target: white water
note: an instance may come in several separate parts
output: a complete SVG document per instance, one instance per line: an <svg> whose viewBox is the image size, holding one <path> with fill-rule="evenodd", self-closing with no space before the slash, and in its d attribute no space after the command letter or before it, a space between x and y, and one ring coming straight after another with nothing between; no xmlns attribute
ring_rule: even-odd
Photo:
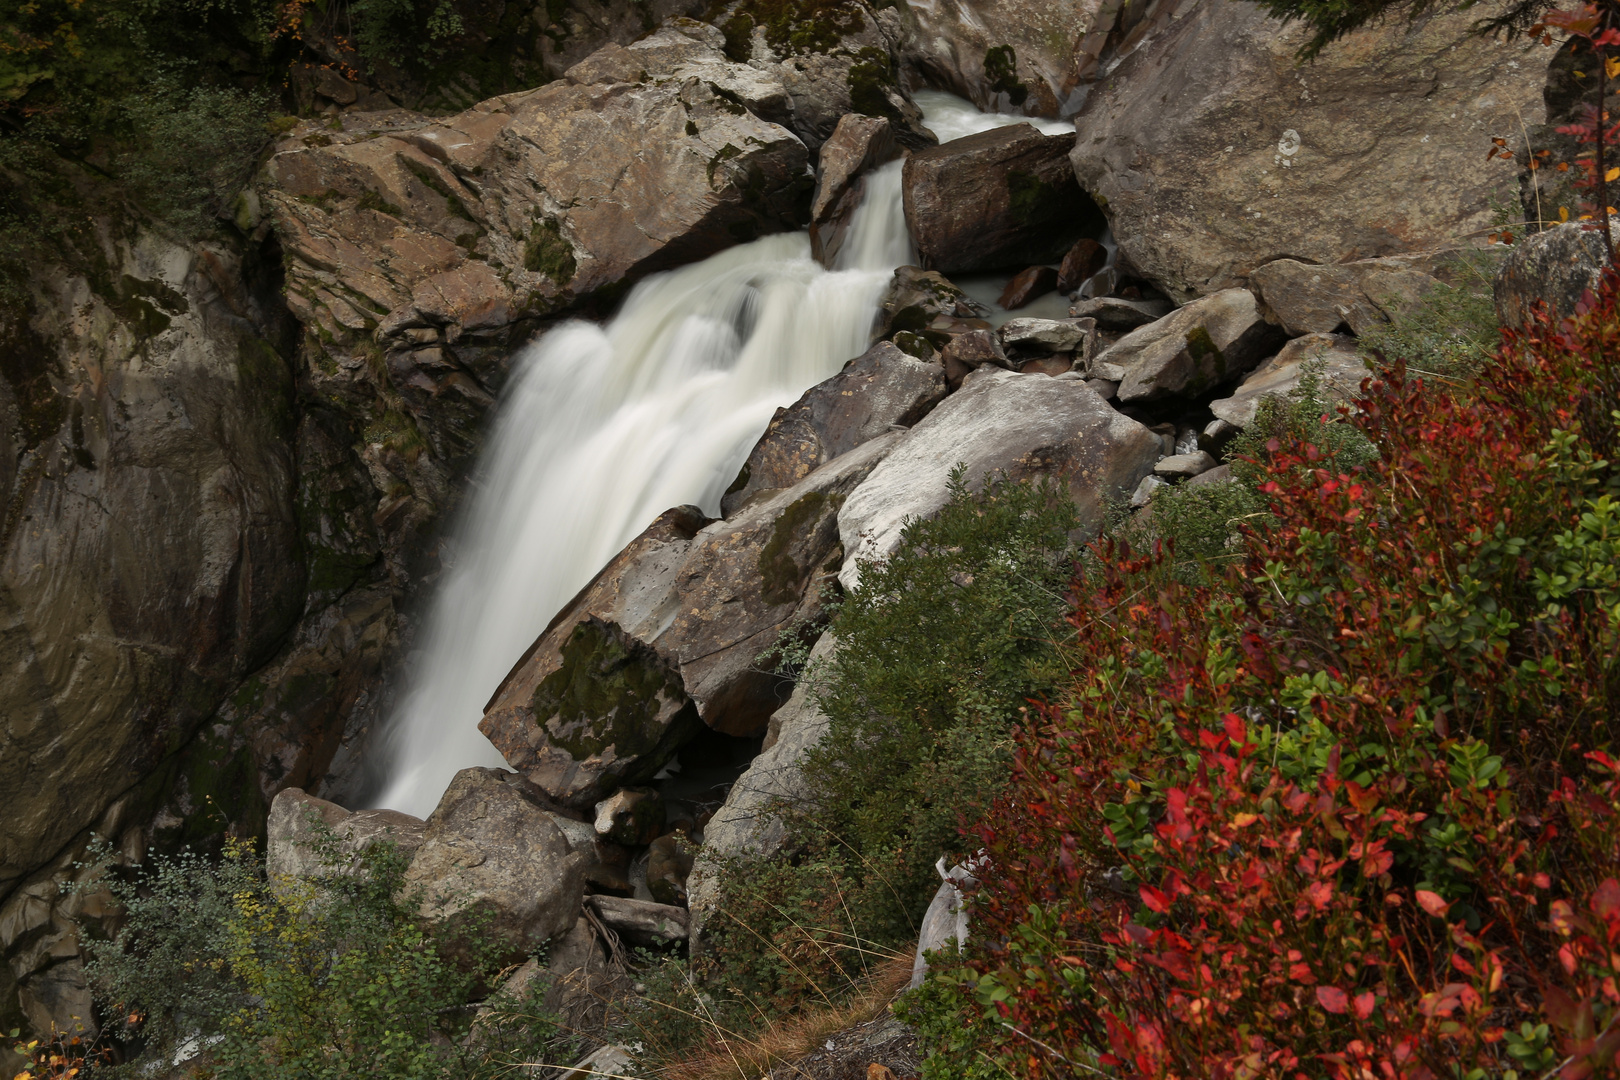
<svg viewBox="0 0 1620 1080"><path fill-rule="evenodd" d="M865 350L894 266L915 262L901 207L899 161L873 172L834 273L811 260L807 233L771 236L640 283L605 327L571 320L519 352L479 472L483 479L454 535L453 558L423 626L402 704L390 718L374 768L384 783L368 803L426 817L458 769L505 764L477 728L484 706L502 678L562 605L659 513L677 504L697 504L711 515L773 412ZM943 141L1025 118L980 115L968 103L944 94L924 93L927 122Z"/></svg>

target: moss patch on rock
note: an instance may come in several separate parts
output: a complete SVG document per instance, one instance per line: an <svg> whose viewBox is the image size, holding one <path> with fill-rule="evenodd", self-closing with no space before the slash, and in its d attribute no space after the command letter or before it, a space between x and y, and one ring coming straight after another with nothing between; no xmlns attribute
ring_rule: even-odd
<svg viewBox="0 0 1620 1080"><path fill-rule="evenodd" d="M601 754L611 746L617 759L636 757L657 752L671 727L670 714L686 706L685 691L677 675L648 647L627 637L619 627L592 617L578 624L560 650L562 665L540 682L529 702L535 721L547 730L550 742L580 761Z"/></svg>
<svg viewBox="0 0 1620 1080"><path fill-rule="evenodd" d="M776 522L770 538L760 552L757 563L763 586L761 594L766 603L773 606L797 602L801 597L808 568L800 566L795 557L796 550L800 548L827 516L837 513L844 500L842 496L834 496L821 492L810 492L789 505Z"/></svg>
<svg viewBox="0 0 1620 1080"><path fill-rule="evenodd" d="M1016 69L1017 60L1015 49L1010 45L1005 44L987 49L984 59L984 72L992 90L1006 94L1013 106L1021 106L1028 96L1028 87L1018 79Z"/></svg>
<svg viewBox="0 0 1620 1080"><path fill-rule="evenodd" d="M554 219L542 218L533 224L524 247L524 267L529 271L542 274L559 286L566 285L573 277L577 268L573 248L561 234L560 228Z"/></svg>

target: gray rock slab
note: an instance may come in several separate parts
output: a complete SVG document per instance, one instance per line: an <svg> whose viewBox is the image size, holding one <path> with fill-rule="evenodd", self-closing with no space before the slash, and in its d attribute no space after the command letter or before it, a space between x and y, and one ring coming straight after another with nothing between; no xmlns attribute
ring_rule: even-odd
<svg viewBox="0 0 1620 1080"><path fill-rule="evenodd" d="M1285 396L1300 384L1307 363L1319 364L1324 393L1333 399L1342 401L1351 399L1359 390L1361 382L1369 373L1353 338L1334 334L1311 334L1291 340L1277 355L1269 359L1249 375L1231 396L1211 401L1210 408L1217 418L1240 428L1251 424L1261 400L1269 396Z"/></svg>
<svg viewBox="0 0 1620 1080"><path fill-rule="evenodd" d="M1283 335L1263 318L1252 292L1242 289L1227 289L1189 303L1162 319L1136 329L1094 357L1090 374L1119 384L1118 397L1121 402L1148 401L1176 395L1196 397L1245 374L1282 343Z"/></svg>

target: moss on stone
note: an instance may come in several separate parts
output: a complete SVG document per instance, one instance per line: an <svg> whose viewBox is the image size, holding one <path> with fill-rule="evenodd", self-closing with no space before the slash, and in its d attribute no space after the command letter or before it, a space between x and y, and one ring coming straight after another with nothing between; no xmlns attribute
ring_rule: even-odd
<svg viewBox="0 0 1620 1080"><path fill-rule="evenodd" d="M873 116L884 116L896 121L902 118L887 91L896 86L895 74L889 56L880 49L868 46L858 50L856 62L849 67L847 82L853 111Z"/></svg>
<svg viewBox="0 0 1620 1080"><path fill-rule="evenodd" d="M625 636L618 626L590 617L577 625L561 649L561 666L540 682L529 703L536 722L547 730L550 742L581 761L613 748L616 758L636 757L657 751L670 725L666 713L685 704L684 689L679 679L650 648Z"/></svg>
<svg viewBox="0 0 1620 1080"><path fill-rule="evenodd" d="M935 349L932 343L926 338L917 333L910 331L902 331L893 335L892 343L903 352L915 358L926 361L931 360L935 355Z"/></svg>
<svg viewBox="0 0 1620 1080"><path fill-rule="evenodd" d="M843 37L864 30L865 24L859 5L848 0L744 0L721 29L726 36L727 55L736 62L746 62L751 52L751 36L755 25L764 27L766 40L778 50L793 53L827 53L836 48Z"/></svg>
<svg viewBox="0 0 1620 1080"><path fill-rule="evenodd" d="M572 246L561 234L560 227L554 219L543 218L533 223L524 248L524 266L526 270L544 275L559 286L565 285L574 277L577 267Z"/></svg>
<svg viewBox="0 0 1620 1080"><path fill-rule="evenodd" d="M728 142L712 156L707 164L707 179L709 186L713 190L716 170L723 163L741 155L742 151L733 144Z"/></svg>
<svg viewBox="0 0 1620 1080"><path fill-rule="evenodd" d="M1006 94L1013 106L1022 106L1028 95L1028 87L1018 79L1016 69L1017 61L1015 49L1010 45L1005 44L987 49L984 59L984 72L992 90Z"/></svg>
<svg viewBox="0 0 1620 1080"><path fill-rule="evenodd" d="M402 216L403 212L401 208L389 202L381 194L367 189L359 198L358 207L362 209L369 209L398 218Z"/></svg>
<svg viewBox="0 0 1620 1080"><path fill-rule="evenodd" d="M759 553L757 565L762 581L761 597L768 604L774 606L797 602L801 597L807 570L799 565L794 557L795 548L808 538L828 514L836 514L843 501L843 496L831 496L823 492L811 492L790 504L776 521L770 538Z"/></svg>

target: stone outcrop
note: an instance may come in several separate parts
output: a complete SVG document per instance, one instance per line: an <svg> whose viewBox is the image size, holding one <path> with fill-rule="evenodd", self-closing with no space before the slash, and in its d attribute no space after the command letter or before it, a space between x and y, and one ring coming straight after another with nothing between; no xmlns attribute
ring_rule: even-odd
<svg viewBox="0 0 1620 1080"><path fill-rule="evenodd" d="M1174 395L1198 396L1241 377L1282 344L1282 333L1265 321L1252 294L1242 289L1227 289L1185 305L1163 319L1136 329L1096 356L1091 367L1092 375L1119 383L1118 397L1121 402L1148 401Z"/></svg>
<svg viewBox="0 0 1620 1080"><path fill-rule="evenodd" d="M875 167L897 159L901 152L889 119L850 113L841 118L831 137L821 146L817 164L817 185L811 205L809 230L813 257L829 269L835 265L853 215L865 195L865 174Z"/></svg>
<svg viewBox="0 0 1620 1080"><path fill-rule="evenodd" d="M1567 223L1541 233L1528 234L1512 251L1499 270L1493 284L1496 313L1503 326L1522 328L1529 326L1536 303L1544 301L1555 320L1570 316L1585 292L1597 286L1608 258L1601 233L1577 223ZM1620 223L1616 223L1610 232L1620 247Z"/></svg>
<svg viewBox="0 0 1620 1080"><path fill-rule="evenodd" d="M627 547L554 621L498 689L479 727L513 766L553 797L571 806L589 806L618 787L642 781L655 773L702 722L728 735L757 734L788 693L787 682L758 663L785 630L816 625L840 559L838 511L847 496L887 454L903 433L889 431L820 467L793 486L746 506L730 519L704 525L688 511L670 511Z"/></svg>
<svg viewBox="0 0 1620 1080"><path fill-rule="evenodd" d="M926 334L940 346L958 329L990 327L983 319L990 309L973 300L937 271L926 271L914 266L903 266L896 269L893 281L882 307L880 336L886 338L902 332Z"/></svg>
<svg viewBox="0 0 1620 1080"><path fill-rule="evenodd" d="M267 821L265 853L266 870L271 878L310 878L345 872L350 868L324 859L321 844L323 830L331 835L333 859L352 858L379 841L392 842L404 856L411 857L422 846L426 825L421 819L390 809L375 809L352 812L332 802L314 797L297 788L286 788L275 796Z"/></svg>
<svg viewBox="0 0 1620 1080"><path fill-rule="evenodd" d="M405 887L423 890L422 916L436 924L448 944L457 948L456 937L477 928L481 936L499 941L514 960L530 955L551 939L575 926L584 892L583 857L574 852L543 806L536 803L512 774L493 769L471 768L459 771L427 822L423 841L405 874Z"/></svg>
<svg viewBox="0 0 1620 1080"><path fill-rule="evenodd" d="M968 377L961 388L906 434L905 440L850 494L839 513L839 527L846 553L840 580L847 589L856 586L860 563L886 557L897 544L906 518L931 515L946 504L948 476L958 463L966 463L968 486L979 490L990 477L1004 473L1014 479L1038 475L1051 477L1074 499L1083 529L1094 532L1100 527L1106 501L1130 494L1160 456L1160 438L1143 425L1119 413L1074 375L1058 378L1017 374L986 365Z"/></svg>
<svg viewBox="0 0 1620 1080"><path fill-rule="evenodd" d="M808 798L810 793L802 772L805 752L822 740L829 722L813 701L815 669L827 662L837 645L830 632L819 639L810 652L806 669L811 677L800 681L787 702L771 718L764 748L732 786L725 801L704 828L703 842L687 880L688 901L695 938L711 914L720 889L720 876L727 865L743 859L767 858L781 849L787 839L787 829L773 809L778 805Z"/></svg>
<svg viewBox="0 0 1620 1080"><path fill-rule="evenodd" d="M988 112L1009 112L1035 116L1058 116L1066 105L1078 104L1079 73L1075 46L1091 31L1111 29L1118 4L1104 0L941 0L909 7L918 27L906 50L906 63L929 83L946 87Z"/></svg>
<svg viewBox="0 0 1620 1080"><path fill-rule="evenodd" d="M1047 136L1026 123L992 129L913 154L906 161L903 172L905 217L924 267L946 273L1016 268L1061 260L1079 237L1101 233L1103 216L1076 183L1066 156L1074 145L1072 136Z"/></svg>
<svg viewBox="0 0 1620 1080"><path fill-rule="evenodd" d="M1261 400L1269 396L1285 396L1299 385L1308 364L1316 368L1324 398L1341 401L1350 400L1358 393L1362 380L1370 374L1353 338L1335 334L1309 334L1290 341L1278 354L1263 363L1247 377L1231 396L1212 401L1209 407L1217 418L1240 428L1250 425Z"/></svg>
<svg viewBox="0 0 1620 1080"><path fill-rule="evenodd" d="M1307 264L1291 259L1279 259L1261 266L1250 275L1249 283L1267 320L1279 324L1291 336L1332 333L1344 326L1359 335L1390 319L1397 311L1420 300L1437 282L1430 272L1436 259L1432 255L1373 259L1328 266Z"/></svg>
<svg viewBox="0 0 1620 1080"><path fill-rule="evenodd" d="M1491 170L1482 159L1489 137L1540 123L1550 51L1532 43L1477 36L1470 29L1486 8L1441 15L1412 24L1396 19L1347 35L1302 67L1295 55L1310 33L1301 25L1287 27L1242 0L1182 0L1165 26L1097 84L1076 119L1075 172L1085 189L1105 203L1121 253L1138 272L1181 301L1239 284L1258 266L1281 256L1322 264L1442 247L1491 224L1491 199L1511 200L1517 193L1516 169Z"/></svg>
<svg viewBox="0 0 1620 1080"><path fill-rule="evenodd" d="M889 342L879 342L857 359L850 361L838 374L808 390L794 405L778 411L750 454L736 482L722 499L722 510L729 516L759 494L793 486L824 464L897 426L912 426L946 395L943 367L911 358Z"/></svg>

